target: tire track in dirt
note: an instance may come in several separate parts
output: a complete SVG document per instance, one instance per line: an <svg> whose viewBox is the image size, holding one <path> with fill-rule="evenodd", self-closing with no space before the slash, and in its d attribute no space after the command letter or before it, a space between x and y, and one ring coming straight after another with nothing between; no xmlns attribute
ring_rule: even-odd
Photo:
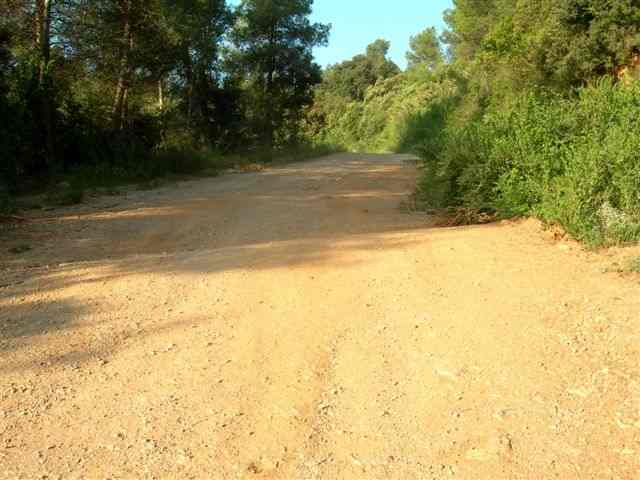
<svg viewBox="0 0 640 480"><path fill-rule="evenodd" d="M441 479L636 478L640 472L640 278L603 272L639 249L592 252L543 231L535 221L509 222L478 227L435 228L433 219L398 208L414 186L417 172L406 156L345 154L255 173L186 182L116 198L95 198L89 204L40 215L3 234L0 260L0 478L34 478L397 479ZM8 255L8 249L28 242L33 248L21 255Z"/></svg>

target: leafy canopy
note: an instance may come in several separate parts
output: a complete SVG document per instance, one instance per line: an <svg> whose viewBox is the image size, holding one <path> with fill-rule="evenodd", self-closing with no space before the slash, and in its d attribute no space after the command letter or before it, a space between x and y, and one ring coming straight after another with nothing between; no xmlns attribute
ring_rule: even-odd
<svg viewBox="0 0 640 480"><path fill-rule="evenodd" d="M410 49L406 55L409 68L414 68L420 66L425 66L428 70L433 70L443 63L444 59L441 45L435 28L431 27L418 34L410 38Z"/></svg>

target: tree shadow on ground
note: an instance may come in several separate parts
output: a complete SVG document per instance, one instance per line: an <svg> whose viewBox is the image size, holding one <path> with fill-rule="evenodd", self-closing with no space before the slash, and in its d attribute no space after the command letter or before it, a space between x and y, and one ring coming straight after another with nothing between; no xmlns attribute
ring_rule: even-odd
<svg viewBox="0 0 640 480"><path fill-rule="evenodd" d="M101 285L141 276L206 276L240 270L248 273L306 267L340 269L367 262L368 252L401 250L420 240L411 234L430 227L430 220L423 215L402 213L398 207L414 186L415 170L405 162L406 157L382 156L339 155L315 162L277 168L256 174L232 175L221 178L187 182L152 192L134 192L114 206L112 198L36 218L16 231L4 235L3 246L25 242L34 245L33 250L20 257L0 256L4 288L0 288L0 352L16 351L37 344L37 348L13 365L13 369L49 362L58 365L82 361L118 347L96 341L89 352L66 344L62 356L49 354L41 339L57 332L58 345L64 345L65 332L82 330L100 332L109 339L109 322L94 314L105 308L100 299ZM95 289L95 302L87 301L87 288ZM85 289L76 294L74 288Z"/></svg>

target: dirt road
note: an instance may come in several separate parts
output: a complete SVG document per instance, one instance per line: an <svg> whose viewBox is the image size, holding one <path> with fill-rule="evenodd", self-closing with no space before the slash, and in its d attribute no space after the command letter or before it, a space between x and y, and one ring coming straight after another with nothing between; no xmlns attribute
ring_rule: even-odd
<svg viewBox="0 0 640 480"><path fill-rule="evenodd" d="M88 205L44 214L0 238L0 478L423 479L640 479L640 279L601 271L617 255L586 252L573 243L554 240L533 221L464 228L436 229L425 215L405 213L398 207L415 184L415 169L400 156L341 155L257 173L186 182L152 191L91 200ZM26 244L33 249L21 255L7 254L7 248Z"/></svg>

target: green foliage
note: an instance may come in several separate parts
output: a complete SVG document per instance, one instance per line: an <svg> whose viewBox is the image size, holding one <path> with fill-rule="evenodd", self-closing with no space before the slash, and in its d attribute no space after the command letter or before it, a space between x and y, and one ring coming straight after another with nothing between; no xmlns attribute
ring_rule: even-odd
<svg viewBox="0 0 640 480"><path fill-rule="evenodd" d="M406 130L410 128L409 121L413 116L427 108L431 98L452 87L451 83L445 76L417 67L407 72L400 72L395 64L386 58L389 47L388 41L379 40L368 46L366 55L359 55L350 60L331 67L325 73L323 82L316 90L314 103L307 111L305 132L314 142L335 145L348 150L384 152L410 148Z"/></svg>
<svg viewBox="0 0 640 480"><path fill-rule="evenodd" d="M39 15L36 2L13 0L0 2L0 208L9 208L11 196L36 189L40 191L62 182L71 186L55 190L50 199L59 204L73 204L82 200L85 190L94 186L148 181L163 175L214 174L229 165L220 156L248 150L274 151L272 157L301 141L299 133L302 112L312 99L312 86L320 80L320 68L313 62L312 48L326 42L329 26L309 22L313 0L246 0L235 6L224 0L52 0L50 15ZM41 33L39 41L33 31Z"/></svg>
<svg viewBox="0 0 640 480"><path fill-rule="evenodd" d="M182 148L170 148L161 150L151 157L149 166L144 170L150 172L152 177L170 174L181 175L191 175L207 171L212 173L219 171L220 156L211 151L207 151Z"/></svg>
<svg viewBox="0 0 640 480"><path fill-rule="evenodd" d="M313 48L327 43L329 26L310 22L312 0L242 0L238 10L239 18L231 34L235 47L232 53L237 70L243 77L246 89L248 114L255 130L259 132L263 143L268 147L296 142L297 130L303 107L311 103L311 88L320 81L320 67L313 62Z"/></svg>
<svg viewBox="0 0 640 480"><path fill-rule="evenodd" d="M435 138L426 142L422 151L426 170L420 190L421 200L432 206L456 205L495 211L500 217L534 214L548 221L561 224L575 237L590 243L617 243L640 239L640 118L640 84L628 89L604 80L595 86L584 89L576 100L547 94L524 94L509 110L495 105L480 119L460 129L457 125L445 125Z"/></svg>
<svg viewBox="0 0 640 480"><path fill-rule="evenodd" d="M433 29L414 37L408 57L412 67L406 72L371 80L361 72L364 55L329 69L307 116L309 136L354 150L381 151L414 151L422 158L424 169L415 198L425 206L436 208L452 207L465 212L488 212L503 218L533 214L549 222L560 224L577 238L592 244L621 243L640 239L640 83L627 87L604 78L629 61L638 46L640 28L635 20L640 10L630 2L622 2L613 7L599 0L512 2L505 0L457 0L446 18L452 30L445 33L450 63L441 65L440 47Z"/></svg>
<svg viewBox="0 0 640 480"><path fill-rule="evenodd" d="M491 79L486 86L498 87L494 81L498 77L509 78L509 89L543 85L563 91L614 72L618 66L627 64L635 53L640 52L640 5L634 0L611 1L607 0L535 0L515 3L511 0L454 0L454 8L444 16L450 28L444 35L452 60L472 70L475 77L487 76Z"/></svg>
<svg viewBox="0 0 640 480"><path fill-rule="evenodd" d="M417 35L410 38L410 51L406 54L409 68L415 68L422 65L430 70L433 70L443 63L444 59L441 45L434 27L430 27Z"/></svg>
<svg viewBox="0 0 640 480"><path fill-rule="evenodd" d="M366 54L357 55L350 60L331 66L324 72L322 84L318 87L317 92L320 101L326 101L332 99L338 102L362 101L365 97L367 89L373 86L379 81L388 79L398 74L400 70L387 56L390 46L389 42L382 39L378 39L367 47Z"/></svg>
<svg viewBox="0 0 640 480"><path fill-rule="evenodd" d="M636 257L631 259L628 261L628 271L635 273L640 273L640 257Z"/></svg>
<svg viewBox="0 0 640 480"><path fill-rule="evenodd" d="M562 226L579 239L594 244L629 242L640 238L640 85L626 87L615 83L614 75L640 53L640 7L630 0L613 4L604 0L537 0L530 2L514 2L507 0L456 0L445 18L450 28L442 37L448 48L445 64L438 39L431 28L412 38L408 71L373 78L363 66L369 53L328 69L306 118L308 136L353 150L415 152L422 158L424 168L416 198L421 204L433 208L453 207L459 211L507 217L533 215Z"/></svg>

